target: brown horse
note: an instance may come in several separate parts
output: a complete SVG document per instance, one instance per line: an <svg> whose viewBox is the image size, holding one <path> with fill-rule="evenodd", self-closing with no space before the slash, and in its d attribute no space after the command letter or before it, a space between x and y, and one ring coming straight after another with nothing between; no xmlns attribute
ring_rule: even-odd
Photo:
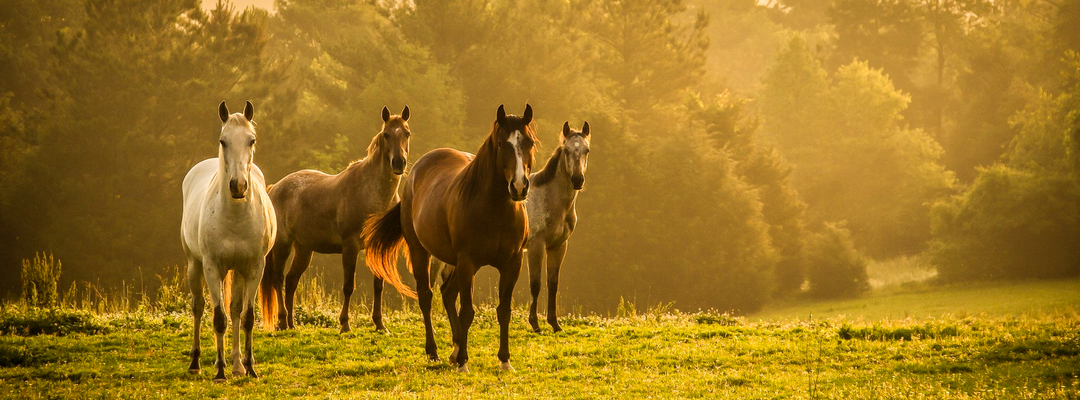
<svg viewBox="0 0 1080 400"><path fill-rule="evenodd" d="M278 329L294 328L294 296L300 277L309 266L313 252L328 254L341 254L344 272L343 301L339 320L342 332L350 331L349 318L350 299L354 289L355 269L359 253L364 248L361 234L365 221L373 215L381 213L397 200L397 187L406 167L411 133L408 124L410 111L407 105L399 115L392 115L385 106L382 111L383 127L370 142L365 159L352 162L345 170L335 176L312 170L302 170L288 175L272 186L269 192L277 213L278 229L277 239L267 258L261 285L262 316L264 328L273 330L275 314ZM372 317L376 329L385 331L381 316L381 306L374 309ZM376 277L374 287L376 304L380 303L383 280ZM391 282L402 293L414 297L413 291L399 281ZM286 278L284 266L291 252L295 254Z"/></svg>
<svg viewBox="0 0 1080 400"><path fill-rule="evenodd" d="M506 115L503 106L499 107L491 132L475 156L459 151L445 148L433 150L417 160L404 186L401 201L383 214L369 221L364 230L367 263L374 271L389 272L379 276L389 281L401 281L394 268L399 248L405 243L411 270L415 278L426 331L426 352L431 360L439 360L430 316L432 293L429 283L429 259L433 256L452 265L442 288L443 301L450 321L454 346L450 361L459 365L458 372L468 372L468 332L475 314L472 303L474 275L481 266L491 265L500 271L499 300L497 315L500 328L500 343L498 357L504 370L512 370L509 360L508 331L513 290L521 270L523 248L528 236L527 215L522 202L527 196L536 138L531 125L533 109L527 104L523 116ZM460 294L460 310L454 307Z"/></svg>
<svg viewBox="0 0 1080 400"><path fill-rule="evenodd" d="M585 122L581 130L573 130L566 121L561 131L560 144L541 170L531 175L531 191L526 205L529 225L529 236L526 249L530 274L530 290L532 298L529 311L529 322L534 332L541 332L537 317L538 299L541 289L542 271L546 265L548 274L547 320L556 333L562 330L557 319L556 306L560 272L569 239L577 224L576 203L577 195L584 185L591 139L589 122ZM433 283L444 265L439 260L433 259L429 274Z"/></svg>

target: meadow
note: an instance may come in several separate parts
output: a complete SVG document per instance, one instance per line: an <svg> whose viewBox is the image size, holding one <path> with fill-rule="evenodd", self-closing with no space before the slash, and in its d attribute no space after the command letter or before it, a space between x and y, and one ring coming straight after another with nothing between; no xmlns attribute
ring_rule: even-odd
<svg viewBox="0 0 1080 400"><path fill-rule="evenodd" d="M515 308L511 334L511 353L516 372L500 373L497 361L497 325L493 306L481 305L471 333L471 374L457 374L447 363L430 362L424 357L422 323L415 307L392 311L385 317L390 334L374 333L363 307L357 307L353 333L338 334L332 296L319 302L309 298L299 317L300 329L282 332L256 330L255 355L260 379L232 378L225 384L212 384L213 345L208 318L203 320L203 374L191 376L186 370L192 330L190 315L174 305L134 304L126 311L97 312L67 308L44 310L7 303L0 312L0 396L27 398L287 398L647 398L860 399L1080 399L1080 280L885 289L854 300L781 304L745 317L713 312L682 312L665 305L641 311L624 302L615 315L565 315L562 334L528 332L524 308ZM449 354L449 331L444 315L434 318L442 357Z"/></svg>

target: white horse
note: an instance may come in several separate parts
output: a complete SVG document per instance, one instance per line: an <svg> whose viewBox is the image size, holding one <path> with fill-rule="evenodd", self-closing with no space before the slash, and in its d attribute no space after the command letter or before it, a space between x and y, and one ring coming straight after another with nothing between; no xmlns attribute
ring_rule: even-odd
<svg viewBox="0 0 1080 400"><path fill-rule="evenodd" d="M231 291L230 315L232 324L232 373L238 376L246 375L256 378L252 353L252 330L254 323L254 301L264 268L265 258L275 240L276 230L275 212L267 193L263 174L253 162L256 138L252 103L247 101L244 112L230 115L224 100L219 107L219 115L223 124L219 140L218 157L200 162L189 171L183 183L184 207L181 230L183 247L188 259L187 279L193 300L194 333L189 372L197 375L200 371L200 322L205 307L202 286L204 278L210 292L217 353L215 382L226 381L223 337L227 326L223 303L229 300L222 294ZM245 333L244 359L241 360L238 330L242 314ZM228 271L233 271L232 280L225 280Z"/></svg>

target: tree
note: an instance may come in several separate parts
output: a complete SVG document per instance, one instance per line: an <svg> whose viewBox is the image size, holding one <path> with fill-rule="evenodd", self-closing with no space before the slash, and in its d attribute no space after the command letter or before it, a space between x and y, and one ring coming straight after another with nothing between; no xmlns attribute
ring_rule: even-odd
<svg viewBox="0 0 1080 400"><path fill-rule="evenodd" d="M792 182L808 205L807 215L811 221L820 222L847 220L857 244L872 255L886 256L918 251L929 238L928 202L947 194L952 189L954 178L939 162L942 151L939 145L923 131L901 127L902 113L910 101L908 96L894 88L888 76L864 62L855 62L841 67L829 83L824 71L804 47L801 39L796 37L778 57L776 65L767 74L762 96L763 129L767 136L775 139L780 149L795 166Z"/></svg>
<svg viewBox="0 0 1080 400"><path fill-rule="evenodd" d="M705 133L716 148L726 151L736 164L734 172L754 188L762 205L762 215L769 228L769 237L779 256L774 271L774 288L780 294L790 294L799 290L806 278L803 254L803 248L809 234L805 227L804 216L806 205L792 185L790 176L795 167L785 159L774 146L763 145L756 136L758 125L757 120L749 120L745 110L748 99L740 99L725 91L713 101L707 103L699 96L692 97L687 106L695 120L704 125Z"/></svg>
<svg viewBox="0 0 1080 400"><path fill-rule="evenodd" d="M49 115L28 128L38 132L35 152L24 160L22 167L33 172L34 179L21 180L4 212L22 216L11 226L22 238L6 257L24 257L36 250L49 249L70 266L66 278L114 283L137 274L141 266L149 273L182 256L176 240L181 198L178 190L185 173L196 161L215 156L215 139L221 127L214 106L223 99L252 99L260 111L272 110L280 99L272 85L278 71L260 57L268 39L265 33L266 12L250 9L239 14L223 4L207 13L192 0L165 0L150 2L119 0L87 0L83 25L60 32L44 72L49 82ZM257 117L262 129L275 126L273 117Z"/></svg>
<svg viewBox="0 0 1080 400"><path fill-rule="evenodd" d="M856 296L869 290L868 279L866 269L868 262L864 256L854 247L850 232L840 224L826 223L822 231L813 235L806 246L806 256L810 296L822 298L839 298Z"/></svg>
<svg viewBox="0 0 1080 400"><path fill-rule="evenodd" d="M1076 143L1080 131L1080 56L1072 52L1067 57L1062 93L1055 96L1044 92L1022 112L1013 117L1012 123L1020 132L1013 140L1006 155L1007 163L980 170L979 176L968 190L950 199L935 204L933 209L934 239L931 249L932 260L943 278L950 281L984 279L1068 277L1080 275L1080 180Z"/></svg>

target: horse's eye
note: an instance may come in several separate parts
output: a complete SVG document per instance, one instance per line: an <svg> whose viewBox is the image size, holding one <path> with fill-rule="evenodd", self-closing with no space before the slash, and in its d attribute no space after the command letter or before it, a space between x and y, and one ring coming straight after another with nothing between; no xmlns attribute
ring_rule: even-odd
<svg viewBox="0 0 1080 400"><path fill-rule="evenodd" d="M226 147L226 142L223 140L219 140L219 142L222 147Z"/></svg>
<svg viewBox="0 0 1080 400"><path fill-rule="evenodd" d="M253 138L250 142L250 146L254 146L256 142L255 138L254 140Z"/></svg>
<svg viewBox="0 0 1080 400"><path fill-rule="evenodd" d="M388 132L384 132L382 135L384 139L389 139L390 137L390 136Z"/></svg>

